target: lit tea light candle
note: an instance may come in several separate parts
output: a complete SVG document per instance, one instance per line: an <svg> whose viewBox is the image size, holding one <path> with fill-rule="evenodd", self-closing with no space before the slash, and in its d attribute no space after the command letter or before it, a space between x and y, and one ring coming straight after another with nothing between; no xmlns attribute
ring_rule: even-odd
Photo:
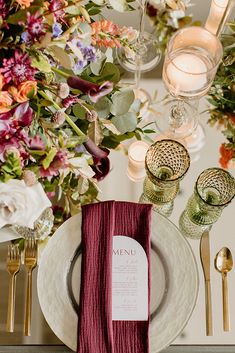
<svg viewBox="0 0 235 353"><path fill-rule="evenodd" d="M129 178L133 181L141 181L145 176L146 175L145 170L145 159L146 153L149 147L149 146L146 142L142 141L138 141L133 143L129 146L128 153L128 163L127 174Z"/></svg>
<svg viewBox="0 0 235 353"><path fill-rule="evenodd" d="M190 92L203 89L207 82L207 67L203 60L197 56L193 54L184 53L177 56L167 65L166 72L167 77L169 82L171 86L173 86L175 92L171 92L177 95L180 94L184 95L185 92Z"/></svg>

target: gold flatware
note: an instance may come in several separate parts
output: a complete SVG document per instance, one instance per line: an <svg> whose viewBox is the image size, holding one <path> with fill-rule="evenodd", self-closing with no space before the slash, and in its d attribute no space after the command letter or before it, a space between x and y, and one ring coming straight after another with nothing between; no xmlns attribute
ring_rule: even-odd
<svg viewBox="0 0 235 353"><path fill-rule="evenodd" d="M209 232L205 230L201 238L200 245L200 256L204 274L205 285L205 289L206 321L206 335L208 336L212 336L213 334L212 310L211 292L210 273L210 249L209 236Z"/></svg>
<svg viewBox="0 0 235 353"><path fill-rule="evenodd" d="M32 272L36 266L37 264L37 241L34 237L30 236L26 238L25 239L25 249L24 264L26 268L27 274L26 298L25 314L24 325L24 333L27 337L31 335L31 327L32 305Z"/></svg>
<svg viewBox="0 0 235 353"><path fill-rule="evenodd" d="M6 331L9 332L14 332L14 323L15 307L15 303L16 281L16 276L20 269L20 253L18 245L9 245L8 248L7 258L6 263L6 267L9 274L10 275L9 286L8 303L7 316Z"/></svg>
<svg viewBox="0 0 235 353"><path fill-rule="evenodd" d="M217 271L221 273L222 277L222 286L223 308L223 327L224 331L229 331L230 329L229 305L228 294L228 290L227 273L232 269L233 265L233 260L231 252L227 247L223 247L217 254L215 258L215 267Z"/></svg>

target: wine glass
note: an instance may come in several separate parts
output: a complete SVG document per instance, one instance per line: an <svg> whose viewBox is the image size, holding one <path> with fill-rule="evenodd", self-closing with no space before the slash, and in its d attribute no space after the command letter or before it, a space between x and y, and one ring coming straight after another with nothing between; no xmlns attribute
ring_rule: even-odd
<svg viewBox="0 0 235 353"><path fill-rule="evenodd" d="M179 30L173 35L168 44L164 64L162 77L166 87L171 96L163 102L162 108L163 112L157 122L158 127L160 131L169 137L183 138L190 135L194 131L197 126L197 115L198 100L208 92L212 84L219 64L222 58L223 50L221 43L216 36L204 28L193 26Z"/></svg>
<svg viewBox="0 0 235 353"><path fill-rule="evenodd" d="M156 37L149 33L145 31L144 27L144 23L146 8L146 0L139 0L138 2L140 14L139 34L136 40L133 44L133 48L135 52L134 57L128 55L124 47L118 48L117 51L117 58L120 65L127 71L135 73L135 84L138 89L141 73L149 71L158 64L161 58L161 54Z"/></svg>

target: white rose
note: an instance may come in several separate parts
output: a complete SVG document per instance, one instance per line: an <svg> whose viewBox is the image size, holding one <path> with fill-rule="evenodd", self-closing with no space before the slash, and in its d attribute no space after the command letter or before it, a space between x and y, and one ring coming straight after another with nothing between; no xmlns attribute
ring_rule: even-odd
<svg viewBox="0 0 235 353"><path fill-rule="evenodd" d="M27 227L33 229L34 227L34 223L46 208L50 207L51 203L45 193L40 183L38 183L32 186L27 186L23 180L10 179L7 183L0 183L0 229L6 225L17 225Z"/></svg>

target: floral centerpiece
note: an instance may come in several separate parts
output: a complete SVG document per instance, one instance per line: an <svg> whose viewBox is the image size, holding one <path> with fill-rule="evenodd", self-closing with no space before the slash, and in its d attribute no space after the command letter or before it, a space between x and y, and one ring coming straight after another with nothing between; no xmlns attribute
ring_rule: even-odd
<svg viewBox="0 0 235 353"><path fill-rule="evenodd" d="M235 160L235 48L234 44L235 40L235 22L229 23L230 33L223 35L222 40L224 44L224 55L223 60L219 68L209 95L209 101L212 105L212 109L210 111L210 115L209 124L212 126L218 126L226 138L226 141L220 147L220 157L219 162L223 168L227 169L234 164Z"/></svg>
<svg viewBox="0 0 235 353"><path fill-rule="evenodd" d="M47 195L52 201L56 221L61 222L67 217L79 210L81 204L92 202L97 199L98 191L97 182L109 174L110 166L108 155L110 150L116 148L122 141L146 133L140 127L140 102L136 100L133 90L119 87L120 75L119 70L113 62L113 48L122 46L127 49L130 56L134 53L132 44L138 33L131 28L118 26L100 16L103 5L102 1L89 1L82 3L76 0L0 0L0 183L0 206L3 214L14 211L15 205L6 198L5 185L12 180L22 183L27 187L40 183ZM128 10L129 2L110 0L108 6L120 11Z"/></svg>

